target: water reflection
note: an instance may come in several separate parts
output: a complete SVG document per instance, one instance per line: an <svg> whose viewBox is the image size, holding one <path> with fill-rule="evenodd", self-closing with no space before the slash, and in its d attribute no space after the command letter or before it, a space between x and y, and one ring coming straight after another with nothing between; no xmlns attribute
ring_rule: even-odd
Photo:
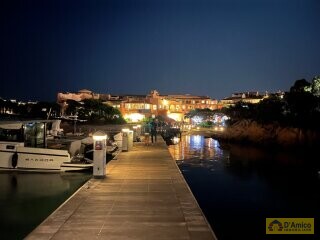
<svg viewBox="0 0 320 240"><path fill-rule="evenodd" d="M0 220L0 226L1 236L7 239L22 239L38 225L52 212L60 205L91 177L91 174L87 173L34 173L12 172L0 172L0 207L1 211Z"/></svg>
<svg viewBox="0 0 320 240"><path fill-rule="evenodd" d="M169 150L172 156L176 160L188 160L189 163L192 163L192 160L211 160L215 159L216 160L222 158L222 151L218 142L218 141L211 138L205 138L199 135L186 135L181 138L179 144L169 146Z"/></svg>
<svg viewBox="0 0 320 240"><path fill-rule="evenodd" d="M179 167L217 236L219 240L228 239L236 239L240 236L250 239L266 239L265 230L265 218L270 217L313 217L318 222L320 210L319 204L320 200L320 192L319 161L312 157L312 153L302 150L295 153L270 149L261 149L252 147L235 145L221 145L216 140L199 136L184 136L178 145L169 146L170 153L177 162ZM304 237L299 239L313 239Z"/></svg>

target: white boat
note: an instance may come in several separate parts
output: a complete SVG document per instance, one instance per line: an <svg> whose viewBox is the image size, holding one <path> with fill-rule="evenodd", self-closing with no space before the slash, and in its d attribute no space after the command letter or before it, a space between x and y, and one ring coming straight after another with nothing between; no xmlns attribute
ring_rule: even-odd
<svg viewBox="0 0 320 240"><path fill-rule="evenodd" d="M52 138L51 143L49 143L48 133L50 133L49 126L56 122L53 120L34 120L32 121L10 122L0 122L0 170L29 171L79 171L92 169L93 165L91 160L81 157L81 151L83 148L82 139L61 140Z"/></svg>

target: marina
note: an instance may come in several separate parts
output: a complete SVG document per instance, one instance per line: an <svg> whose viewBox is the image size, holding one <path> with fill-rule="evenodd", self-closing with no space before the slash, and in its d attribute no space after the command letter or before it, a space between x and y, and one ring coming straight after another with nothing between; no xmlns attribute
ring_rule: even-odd
<svg viewBox="0 0 320 240"><path fill-rule="evenodd" d="M26 239L91 239L95 238L102 239L208 239L217 239L212 230L192 193L173 159L168 151L167 146L163 140L159 138L158 143L147 146L142 143L135 143L132 150L118 155L117 159L108 163L106 169L106 177L102 179L92 179L88 182L26 237Z"/></svg>
<svg viewBox="0 0 320 240"><path fill-rule="evenodd" d="M120 0L94 1L86 0L46 1L40 0L24 1L6 0L0 5L1 25L0 154L0 238L5 240L28 239L43 239L174 240L261 240L307 240L320 239L319 223L320 215L320 163L319 159L320 139L320 13L320 0L243 0L161 0Z"/></svg>
<svg viewBox="0 0 320 240"><path fill-rule="evenodd" d="M7 229L6 236L15 236L13 228L17 228L17 236L25 236L29 239L48 238L52 239L71 238L95 238L121 239L129 237L133 239L233 239L240 234L249 239L263 238L265 234L265 218L270 216L299 217L309 217L318 218L317 212L320 195L313 189L319 189L319 178L317 162L311 159L311 153L305 152L301 155L260 149L248 146L230 145L220 144L217 140L199 135L189 135L184 133L174 145L167 146L159 136L157 143L145 145L144 141L134 143L130 150L124 151L106 165L105 178L97 179L89 172L32 173L17 171L1 171L3 199L2 207L8 204L7 211L3 211L4 221L3 227ZM30 211L38 211L34 218L30 216ZM23 217L29 219L27 223L21 223ZM250 231L246 228L247 224L254 226ZM15 218L11 219L10 213L14 213ZM22 190L29 184L28 190ZM305 162L305 157L311 160ZM35 200L30 196L36 195ZM235 230L229 232L230 227Z"/></svg>

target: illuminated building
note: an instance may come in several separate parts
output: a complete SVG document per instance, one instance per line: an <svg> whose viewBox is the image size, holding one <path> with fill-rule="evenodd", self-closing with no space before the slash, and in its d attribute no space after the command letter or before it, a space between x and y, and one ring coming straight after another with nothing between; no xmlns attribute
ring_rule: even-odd
<svg viewBox="0 0 320 240"><path fill-rule="evenodd" d="M259 92L243 92L239 93L233 93L231 97L227 97L219 101L223 107L228 107L233 105L240 101L246 103L250 103L254 104L258 103L262 100L268 97L268 94L259 94Z"/></svg>
<svg viewBox="0 0 320 240"><path fill-rule="evenodd" d="M82 90L77 93L58 93L57 97L57 101L60 105L63 113L65 108L67 107L66 102L67 100L82 101L85 99L101 99L104 103L119 109L125 119L130 122L138 122L145 118L159 116L168 117L180 122L184 120L184 115L190 111L196 109L203 109L207 108L213 110L218 108L218 101L207 96L197 96L188 94L182 95L160 95L158 91L152 90L148 95L132 95L116 96L108 94L95 94L88 90Z"/></svg>

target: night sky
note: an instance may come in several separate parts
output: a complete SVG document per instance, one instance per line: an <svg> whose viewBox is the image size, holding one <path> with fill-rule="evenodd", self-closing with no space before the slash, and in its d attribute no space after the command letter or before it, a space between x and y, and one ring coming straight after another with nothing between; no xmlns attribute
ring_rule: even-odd
<svg viewBox="0 0 320 240"><path fill-rule="evenodd" d="M19 0L0 0L0 18L1 34L0 38L1 76L0 97L27 100L55 101L57 92L74 92L85 88L98 93L125 94L146 94L156 88L161 94L182 94L207 95L213 98L221 99L239 91L287 91L296 80L304 78L311 82L313 77L320 74L320 0L314 0Z"/></svg>

